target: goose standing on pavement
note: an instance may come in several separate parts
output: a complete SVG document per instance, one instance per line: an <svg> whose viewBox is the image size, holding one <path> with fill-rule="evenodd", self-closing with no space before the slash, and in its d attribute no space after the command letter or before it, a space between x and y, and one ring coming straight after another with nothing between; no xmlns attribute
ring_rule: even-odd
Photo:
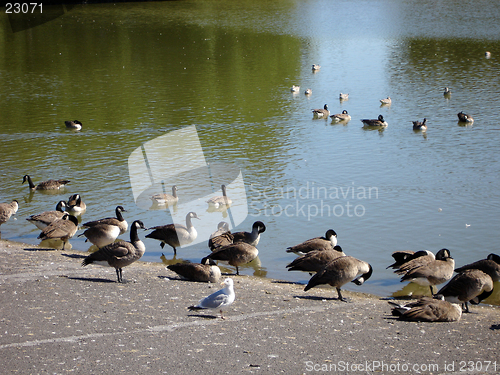
<svg viewBox="0 0 500 375"><path fill-rule="evenodd" d="M442 296L437 295L435 298L427 297L423 297L417 301L405 305L401 305L391 301L388 302L392 307L392 314L399 317L400 320L433 322L448 322L459 321L462 315L462 308L457 304L451 303L443 299Z"/></svg>
<svg viewBox="0 0 500 375"><path fill-rule="evenodd" d="M288 271L302 271L311 273L314 272L318 272L331 261L345 255L341 247L337 245L332 249L314 250L309 252L304 255L297 258L286 266L288 269Z"/></svg>
<svg viewBox="0 0 500 375"><path fill-rule="evenodd" d="M201 263L205 264L209 259L223 261L228 263L236 268L236 275L239 275L239 266L246 264L257 258L258 254L258 250L256 247L245 242L239 242L228 245L219 247L214 251L206 257L202 259Z"/></svg>
<svg viewBox="0 0 500 375"><path fill-rule="evenodd" d="M166 205L165 206L176 204L178 201L178 197L177 193L178 189L176 185L172 185L172 194L163 194L165 193L158 194L154 194L151 198L154 203L160 206Z"/></svg>
<svg viewBox="0 0 500 375"><path fill-rule="evenodd" d="M490 276L494 282L500 280L500 256L493 253L491 253L486 258L461 267L454 270L459 273L460 273L466 270L475 269L480 270Z"/></svg>
<svg viewBox="0 0 500 375"><path fill-rule="evenodd" d="M217 196L213 197L206 201L209 205L214 207L217 208L224 206L229 206L232 204L232 200L228 197L227 196L226 189L226 185L222 184L224 185L221 185L222 196Z"/></svg>
<svg viewBox="0 0 500 375"><path fill-rule="evenodd" d="M186 226L179 224L171 224L160 226L152 227L153 231L145 237L161 241L160 245L162 250L166 244L172 247L174 251L174 255L176 255L176 248L193 242L197 237L197 232L192 223L192 218L200 219L195 212L189 212L186 216Z"/></svg>
<svg viewBox="0 0 500 375"><path fill-rule="evenodd" d="M205 309L217 309L220 311L222 320L225 319L223 315L223 310L233 303L235 299L235 295L233 287L233 280L230 278L228 278L223 281L224 288L200 300L196 305L190 306L187 308L191 311Z"/></svg>
<svg viewBox="0 0 500 375"><path fill-rule="evenodd" d="M17 200L14 200L10 203L0 203L0 226L9 220L11 216L15 214L18 210L19 206Z"/></svg>
<svg viewBox="0 0 500 375"><path fill-rule="evenodd" d="M81 228L89 228L96 225L102 224L106 224L118 226L120 229L120 235L125 233L128 229L128 225L127 221L123 217L122 213L127 211L121 206L116 206L115 213L116 217L110 217L84 223Z"/></svg>
<svg viewBox="0 0 500 375"><path fill-rule="evenodd" d="M406 274L409 271L416 268L429 263L435 260L435 255L431 252L427 250L421 250L416 252L409 250L405 250L401 251L397 251L392 254L392 256L396 261L385 269L392 268L396 270L393 272L402 275Z"/></svg>
<svg viewBox="0 0 500 375"><path fill-rule="evenodd" d="M330 111L328 110L328 106L326 103L322 109L312 109L313 117L319 119L324 118L328 118L329 114L330 116Z"/></svg>
<svg viewBox="0 0 500 375"><path fill-rule="evenodd" d="M37 238L42 240L56 239L60 239L63 243L63 251L68 240L73 237L76 232L78 228L78 221L76 217L67 213L66 212L62 218L53 222L43 229L39 236Z"/></svg>
<svg viewBox="0 0 500 375"><path fill-rule="evenodd" d="M233 236L230 231L228 222L221 221L223 222L219 222L217 231L211 234L208 243L208 247L213 251L222 246L225 246L233 243Z"/></svg>
<svg viewBox="0 0 500 375"><path fill-rule="evenodd" d="M260 240L260 234L266 231L266 227L262 221L256 221L252 226L252 232L247 232L243 231L232 233L233 239L233 243L244 242L256 247Z"/></svg>
<svg viewBox="0 0 500 375"><path fill-rule="evenodd" d="M35 185L32 181L31 177L29 175L25 175L23 178L23 184L27 181L29 185L29 187L31 191L38 190L55 190L63 188L64 186L70 182L69 180L65 180L61 179L57 180L52 179L45 181L39 183L39 184Z"/></svg>
<svg viewBox="0 0 500 375"><path fill-rule="evenodd" d="M332 250L337 244L337 233L332 229L328 229L324 237L316 237L305 241L297 245L293 246L287 248L286 252L290 253L294 253L298 255L303 255L311 251L316 250L320 250L327 249Z"/></svg>
<svg viewBox="0 0 500 375"><path fill-rule="evenodd" d="M113 243L117 238L120 234L120 229L118 226L110 224L97 224L87 229L81 234L78 235L78 237L85 236L86 238L85 242L90 241L94 245L100 248Z"/></svg>
<svg viewBox="0 0 500 375"><path fill-rule="evenodd" d="M316 286L324 284L328 284L336 288L338 295L338 300L343 301L348 301L341 295L341 287L350 281L357 285L361 285L372 276L372 266L368 263L350 256L344 256L335 259L330 262L310 279L307 285L304 289L305 292Z"/></svg>
<svg viewBox="0 0 500 375"><path fill-rule="evenodd" d="M82 267L94 263L115 268L117 276L117 280L120 284L123 282L122 269L140 259L143 255L146 249L144 243L139 239L137 231L140 228L146 230L146 228L141 220L137 220L132 223L130 233L130 242L124 241L115 242L101 248L97 251L91 254L84 259L82 263Z"/></svg>
<svg viewBox="0 0 500 375"><path fill-rule="evenodd" d="M66 206L66 202L62 200L57 203L55 211L46 211L39 214L32 215L25 219L36 226L41 230L42 230L54 221L62 218L65 214L64 209Z"/></svg>

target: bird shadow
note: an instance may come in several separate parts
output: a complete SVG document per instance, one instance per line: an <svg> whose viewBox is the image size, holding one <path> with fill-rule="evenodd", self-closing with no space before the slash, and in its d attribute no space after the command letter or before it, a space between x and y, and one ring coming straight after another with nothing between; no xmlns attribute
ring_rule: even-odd
<svg viewBox="0 0 500 375"><path fill-rule="evenodd" d="M49 248L25 248L22 250L26 251L30 251L32 252L39 251L55 251L59 249Z"/></svg>
<svg viewBox="0 0 500 375"><path fill-rule="evenodd" d="M275 284L279 284L296 285L304 285L303 283L290 281L280 280L273 280L272 283Z"/></svg>
<svg viewBox="0 0 500 375"><path fill-rule="evenodd" d="M490 330L500 330L500 324L494 324L490 326Z"/></svg>
<svg viewBox="0 0 500 375"><path fill-rule="evenodd" d="M117 283L116 281L108 279L100 278L94 278L76 277L67 277L68 279L80 281L100 282L109 283Z"/></svg>
<svg viewBox="0 0 500 375"><path fill-rule="evenodd" d="M339 301L338 298L334 297L326 297L309 295L305 296L299 296L297 295L293 297L299 299L312 300L319 301L328 300L335 301Z"/></svg>
<svg viewBox="0 0 500 375"><path fill-rule="evenodd" d="M80 259L86 258L86 255L74 254L68 254L62 253L61 255L69 258Z"/></svg>
<svg viewBox="0 0 500 375"><path fill-rule="evenodd" d="M210 315L194 314L188 314L188 316L193 317L195 317L207 319L217 319L218 317L214 315Z"/></svg>

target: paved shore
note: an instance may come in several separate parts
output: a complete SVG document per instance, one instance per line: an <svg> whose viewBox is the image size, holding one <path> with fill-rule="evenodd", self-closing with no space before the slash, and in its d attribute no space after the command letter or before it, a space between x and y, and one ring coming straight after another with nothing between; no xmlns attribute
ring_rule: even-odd
<svg viewBox="0 0 500 375"><path fill-rule="evenodd" d="M473 313L464 315L459 323L418 323L398 321L391 316L388 302L374 296L345 291L348 303L335 300L336 292L331 288L316 288L304 293L303 285L245 276L234 276L236 300L225 313L227 319L223 320L214 312L190 312L185 308L218 289L219 285L181 281L161 264L138 262L124 269L125 284L116 283L115 269L91 265L81 268L82 252L51 250L0 240L0 282L1 304L0 355L3 374L11 373L26 374L107 373L151 374L155 373L178 374L196 373L209 374L267 373L272 374L345 373L422 374L471 373L500 373L500 307L472 306Z"/></svg>

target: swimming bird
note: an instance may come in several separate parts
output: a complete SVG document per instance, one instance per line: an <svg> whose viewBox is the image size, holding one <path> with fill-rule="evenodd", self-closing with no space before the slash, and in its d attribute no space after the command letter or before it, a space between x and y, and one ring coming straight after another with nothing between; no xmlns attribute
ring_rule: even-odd
<svg viewBox="0 0 500 375"><path fill-rule="evenodd" d="M265 232L266 228L265 224L261 221L255 221L252 226L252 232L247 232L243 231L232 233L233 239L233 243L241 242L245 242L253 246L257 246L260 240L260 234Z"/></svg>
<svg viewBox="0 0 500 375"><path fill-rule="evenodd" d="M312 64L312 71L319 71L321 68L321 66L317 64Z"/></svg>
<svg viewBox="0 0 500 375"><path fill-rule="evenodd" d="M222 196L215 196L206 201L210 207L211 206L218 208L224 206L229 206L232 204L232 200L228 197L227 196L226 189L226 185L222 184L221 186Z"/></svg>
<svg viewBox="0 0 500 375"><path fill-rule="evenodd" d="M186 216L186 226L179 224L171 224L152 227L153 231L144 237L155 239L161 241L160 245L162 250L166 244L172 247L174 251L174 255L176 255L176 248L193 242L197 237L197 232L192 223L191 219L193 218L200 219L195 212L189 212Z"/></svg>
<svg viewBox="0 0 500 375"><path fill-rule="evenodd" d="M473 123L474 122L474 118L473 120L472 116L466 114L462 111L457 114L457 115L459 119L459 122Z"/></svg>
<svg viewBox="0 0 500 375"><path fill-rule="evenodd" d="M357 285L361 285L372 276L372 266L368 263L350 256L342 256L331 261L311 278L303 291L307 291L316 286L324 284L328 284L336 288L338 295L338 300L343 301L348 301L341 295L341 287L351 281Z"/></svg>
<svg viewBox="0 0 500 375"><path fill-rule="evenodd" d="M338 114L331 115L330 117L332 120L332 122L347 122L351 120L351 116L349 115L347 110L343 110L342 113Z"/></svg>
<svg viewBox="0 0 500 375"><path fill-rule="evenodd" d="M75 216L76 216L80 215L86 211L86 205L82 200L80 194L73 194L68 199L66 211L71 214Z"/></svg>
<svg viewBox="0 0 500 375"><path fill-rule="evenodd" d="M75 130L81 130L83 124L78 120L75 120L71 121L65 121L65 124L67 128Z"/></svg>
<svg viewBox="0 0 500 375"><path fill-rule="evenodd" d="M413 125L413 130L423 130L421 131L427 130L427 127L426 123L427 119L425 117L422 122L418 121L412 121Z"/></svg>
<svg viewBox="0 0 500 375"><path fill-rule="evenodd" d="M258 255L258 250L256 247L245 242L239 242L217 248L209 255L202 259L201 263L205 264L208 259L223 261L228 263L236 268L236 275L239 275L239 266L243 265L250 262L255 259Z"/></svg>
<svg viewBox="0 0 500 375"><path fill-rule="evenodd" d="M443 93L444 97L446 97L447 98L451 96L451 90L447 87L446 86Z"/></svg>
<svg viewBox="0 0 500 375"><path fill-rule="evenodd" d="M117 225L105 224L103 223L92 226L84 231L83 233L78 235L78 237L85 236L87 240L84 242L90 241L91 243L99 248L101 248L114 242L120 234L120 229Z"/></svg>
<svg viewBox="0 0 500 375"><path fill-rule="evenodd" d="M66 206L66 202L62 200L57 203L55 211L46 211L39 214L32 215L25 219L36 226L41 230L42 230L54 221L62 218L65 214L64 209Z"/></svg>
<svg viewBox="0 0 500 375"><path fill-rule="evenodd" d="M382 106L383 105L389 105L393 102L392 101L390 97L386 97L388 98L382 99L380 101Z"/></svg>
<svg viewBox="0 0 500 375"><path fill-rule="evenodd" d="M226 278L222 284L226 286L224 288L200 300L196 305L190 306L187 308L191 311L205 309L217 309L220 311L222 319L225 319L223 315L223 310L225 309L233 303L235 299L235 293L233 287L233 280L230 278Z"/></svg>
<svg viewBox="0 0 500 375"><path fill-rule="evenodd" d="M462 310L458 304L454 304L444 300L441 296L435 296L439 298L433 298L425 296L414 302L405 305L401 305L391 301L387 301L392 305L392 315L399 316L399 320L434 322L448 322L459 321L462 315Z"/></svg>
<svg viewBox="0 0 500 375"><path fill-rule="evenodd" d="M293 246L287 248L286 252L290 253L294 253L298 255L303 255L311 251L316 250L321 250L326 249L333 250L337 243L337 233L332 229L326 230L325 237L316 237L305 241L297 245Z"/></svg>
<svg viewBox="0 0 500 375"><path fill-rule="evenodd" d="M291 92L296 93L298 93L300 90L300 86L292 85L291 90Z"/></svg>
<svg viewBox="0 0 500 375"><path fill-rule="evenodd" d="M306 94L304 95L311 95L312 94L312 90L309 88L307 89L306 89L304 93Z"/></svg>
<svg viewBox="0 0 500 375"><path fill-rule="evenodd" d="M233 236L230 231L229 226L227 222L222 221L218 223L217 231L211 234L208 243L208 247L213 251L222 246L228 245L233 243Z"/></svg>
<svg viewBox="0 0 500 375"><path fill-rule="evenodd" d="M15 214L18 210L19 206L17 200L14 200L10 203L0 203L0 226L9 220L11 216Z"/></svg>
<svg viewBox="0 0 500 375"><path fill-rule="evenodd" d="M314 272L318 272L324 267L331 261L340 257L345 256L345 254L340 246L336 245L333 249L313 250L297 258L286 266L288 269L288 271L295 271Z"/></svg>
<svg viewBox="0 0 500 375"><path fill-rule="evenodd" d="M154 194L151 198L155 204L160 205L166 205L166 206L174 204L178 202L177 190L178 190L177 186L173 184L172 189L172 194L162 194L164 193L158 194Z"/></svg>
<svg viewBox="0 0 500 375"><path fill-rule="evenodd" d="M328 106L326 103L323 108L324 109L312 109L313 117L316 118L326 118L330 115L330 111L328 110Z"/></svg>
<svg viewBox="0 0 500 375"><path fill-rule="evenodd" d="M339 98L340 101L345 101L349 99L349 94L340 93Z"/></svg>
<svg viewBox="0 0 500 375"><path fill-rule="evenodd" d="M493 291L493 281L489 275L478 269L469 269L461 272L456 275L443 287L438 291L437 295L443 295L446 300L453 303L461 303L464 312L469 312L468 303L469 301L474 304L478 304L483 300L489 297Z"/></svg>
<svg viewBox="0 0 500 375"><path fill-rule="evenodd" d="M194 263L188 262L186 263L178 263L166 266L166 268L174 272L181 277L181 279L200 282L209 282L213 283L218 282L221 276L221 272L219 267L214 264L209 264Z"/></svg>
<svg viewBox="0 0 500 375"><path fill-rule="evenodd" d="M456 269L455 268L455 272L460 273L466 270L477 269L482 271L491 277L494 282L500 280L500 256L493 253L491 253L486 258L461 267Z"/></svg>
<svg viewBox="0 0 500 375"><path fill-rule="evenodd" d="M485 56L487 59L491 58L491 52L487 51L485 52Z"/></svg>
<svg viewBox="0 0 500 375"><path fill-rule="evenodd" d="M45 227L37 238L42 240L55 239L59 239L63 241L63 251L68 240L73 237L76 232L78 228L78 221L76 217L67 213L66 212L62 218L54 221L46 227Z"/></svg>
<svg viewBox="0 0 500 375"><path fill-rule="evenodd" d="M106 224L118 226L120 229L120 235L126 232L128 228L128 224L121 213L127 211L120 205L115 208L115 213L116 217L109 217L92 221L87 222L82 225L82 228L89 228L96 225L102 224Z"/></svg>
<svg viewBox="0 0 500 375"><path fill-rule="evenodd" d="M25 175L23 178L23 185L27 180L29 185L30 190L56 190L62 188L71 181L65 180L61 179L57 180L52 179L45 181L39 183L39 184L35 185L32 181L31 177L29 175Z"/></svg>
<svg viewBox="0 0 500 375"><path fill-rule="evenodd" d="M416 283L423 286L429 286L431 291L431 295L434 295L432 286L438 285L447 281L450 280L453 274L455 263L448 249L442 249L437 252L434 260L426 264L418 266L407 271L400 281L403 282L408 281Z"/></svg>
<svg viewBox="0 0 500 375"><path fill-rule="evenodd" d="M389 124L385 121L383 116L381 115L379 115L377 119L363 119L361 120L364 126L367 127L387 127L388 125Z"/></svg>
<svg viewBox="0 0 500 375"><path fill-rule="evenodd" d="M82 267L94 263L115 268L117 276L117 282L123 283L122 268L128 266L141 258L146 250L144 243L139 239L137 231L140 228L146 230L146 228L141 220L137 220L132 223L130 233L130 242L124 241L115 242L103 247L86 257L82 262Z"/></svg>

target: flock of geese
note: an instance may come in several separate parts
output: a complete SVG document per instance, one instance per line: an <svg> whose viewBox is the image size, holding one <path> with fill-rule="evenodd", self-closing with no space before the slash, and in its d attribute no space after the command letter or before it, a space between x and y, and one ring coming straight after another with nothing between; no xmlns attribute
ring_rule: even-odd
<svg viewBox="0 0 500 375"><path fill-rule="evenodd" d="M500 281L500 256L492 253L485 259L457 268L449 250L441 249L435 255L428 250L416 251L397 251L393 253L394 263L388 266L401 277L401 282L412 282L429 287L432 297L424 297L416 302L406 305L401 305L391 301L393 314L405 320L432 321L455 321L460 319L462 312L469 312L469 303L477 304L492 294L495 281ZM67 201L58 201L55 210L29 216L27 220L42 231L38 237L42 240L57 239L63 242L63 248L78 230L85 230L78 236L83 236L99 249L83 259L82 265L99 264L115 268L118 282L123 282L122 269L141 258L146 249L138 234L138 229L151 230L145 237L158 240L162 249L168 244L176 255L177 248L194 241L198 235L191 219L200 219L195 212L187 212L185 225L176 223L147 228L141 220L136 220L130 225L130 241L117 240L129 227L122 213L127 211L121 206L115 208L115 217L108 217L79 224L77 217L86 212L86 206L79 194L72 194ZM299 256L285 267L290 271L308 272L312 276L303 291L325 284L336 288L338 301L347 301L340 289L349 282L361 285L372 276L373 268L369 263L345 254L337 242L337 233L332 229L328 229L324 236L309 239L301 243L287 248L286 252ZM219 222L217 229L209 238L208 245L211 252L198 263L177 263L166 267L184 279L205 282L218 282L222 274L215 261L224 261L235 268L235 275L239 275L239 267L256 259L259 252L257 248L262 233L267 230L263 221L255 221L250 232L243 231L231 233L227 222ZM210 308L221 309L228 306L234 301L233 279L225 279L225 288L200 301L197 305L190 306L191 310ZM28 182L30 190L50 190L59 189L70 182L66 180L48 180L35 185L29 176L25 175L22 182ZM15 200L10 203L0 203L0 226L18 211L19 203ZM222 195L214 197L207 201L208 206L229 206L233 201L227 196L226 187L221 185ZM177 186L172 186L172 194L152 195L151 200L167 205L177 202ZM441 289L434 293L435 286L446 283Z"/></svg>

